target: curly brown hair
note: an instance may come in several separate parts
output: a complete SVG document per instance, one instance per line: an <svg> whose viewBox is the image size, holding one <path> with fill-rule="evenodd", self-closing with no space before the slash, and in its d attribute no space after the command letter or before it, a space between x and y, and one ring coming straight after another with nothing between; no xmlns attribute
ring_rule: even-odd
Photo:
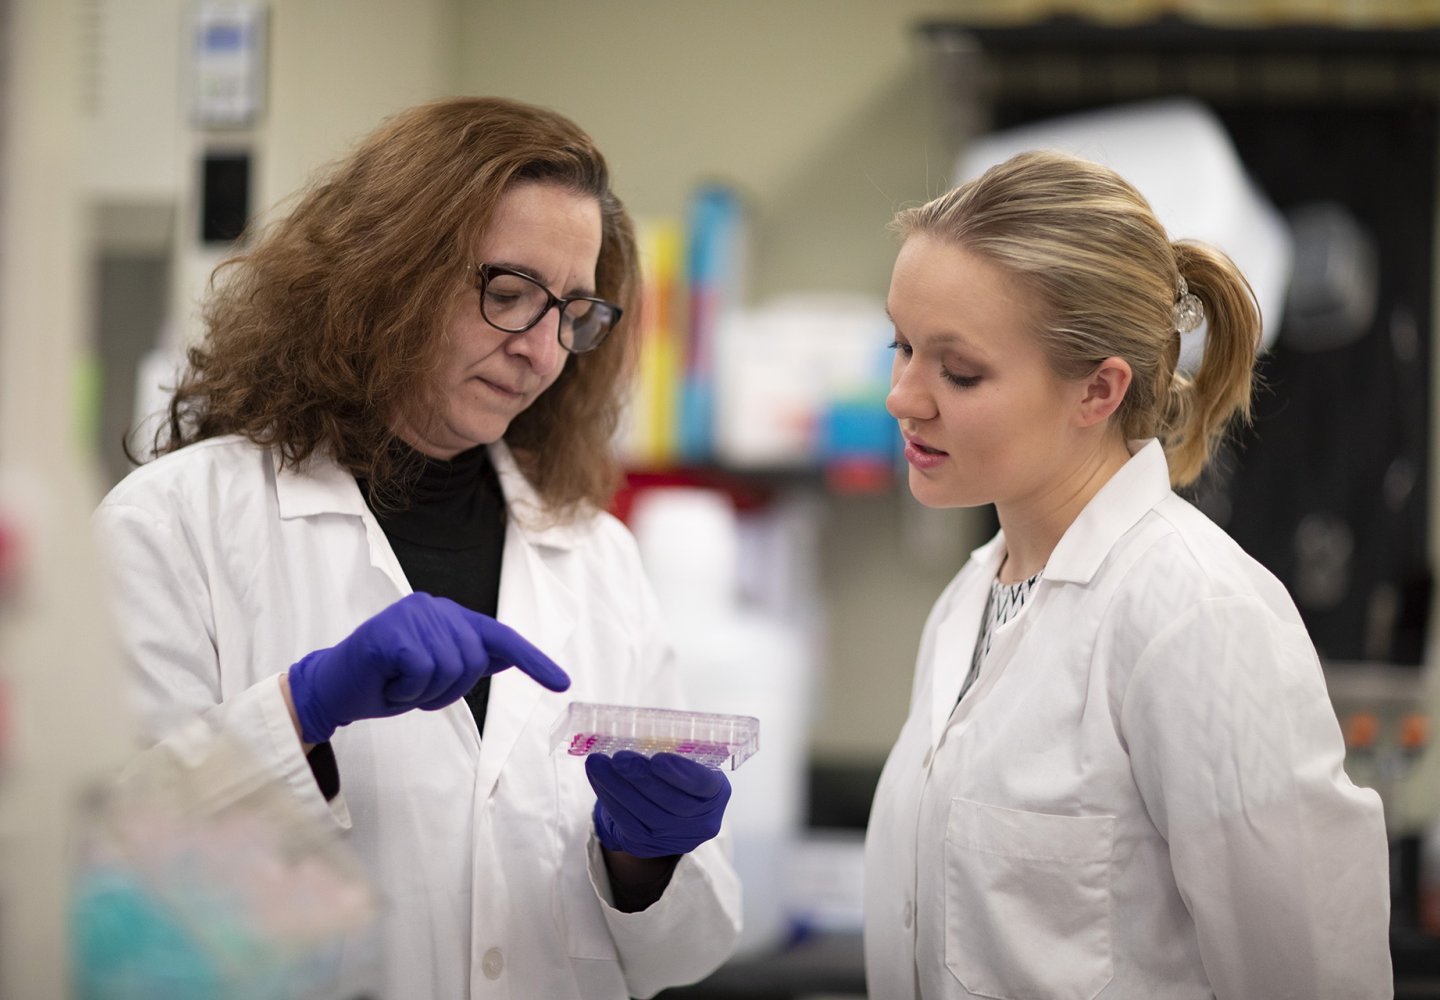
<svg viewBox="0 0 1440 1000"><path fill-rule="evenodd" d="M318 450L367 482L380 500L402 496L413 469L397 458L394 417L429 392L443 350L449 313L473 292L471 248L488 225L500 196L518 182L552 183L599 201L603 231L594 294L622 305L627 315L597 350L569 358L557 381L512 422L504 438L551 513L563 519L609 502L620 473L611 442L620 414L638 287L638 261L632 222L611 188L605 160L585 131L554 111L505 99L469 97L425 103L388 118L346 158L298 195L293 209L258 236L253 246L217 267L203 313L206 337L187 352L187 366L169 404L168 419L155 438L156 455L218 435L235 434L279 451L283 462L296 467Z"/></svg>

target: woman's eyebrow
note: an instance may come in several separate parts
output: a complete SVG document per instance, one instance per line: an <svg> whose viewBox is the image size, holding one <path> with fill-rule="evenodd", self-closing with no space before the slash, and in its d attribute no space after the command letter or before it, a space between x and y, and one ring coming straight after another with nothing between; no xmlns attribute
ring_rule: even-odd
<svg viewBox="0 0 1440 1000"><path fill-rule="evenodd" d="M926 338L927 342L943 347L948 347L954 345L967 346L965 339L955 332L943 331L932 336ZM895 319L887 303L884 307L884 312L891 324L899 331L900 325Z"/></svg>
<svg viewBox="0 0 1440 1000"><path fill-rule="evenodd" d="M486 262L493 266L500 267L525 275L549 290L551 284L534 268L522 263L500 260ZM594 297L596 293L594 287L581 286L563 291L560 297Z"/></svg>
<svg viewBox="0 0 1440 1000"><path fill-rule="evenodd" d="M493 260L486 262L490 265L519 273L545 285L545 278L534 268L522 263L505 260Z"/></svg>

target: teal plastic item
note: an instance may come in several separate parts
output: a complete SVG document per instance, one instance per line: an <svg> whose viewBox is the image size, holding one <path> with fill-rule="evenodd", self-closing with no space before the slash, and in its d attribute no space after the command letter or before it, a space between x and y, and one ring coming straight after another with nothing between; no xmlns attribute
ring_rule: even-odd
<svg viewBox="0 0 1440 1000"><path fill-rule="evenodd" d="M689 320L679 408L678 449L682 461L697 462L710 459L713 449L714 371L715 340L723 316L738 305L743 266L744 210L737 192L726 184L711 183L701 186L691 198L688 215L688 248L687 271L689 302Z"/></svg>
<svg viewBox="0 0 1440 1000"><path fill-rule="evenodd" d="M200 943L164 903L149 893L135 878L123 872L96 870L82 876L72 895L70 917L74 995L77 1000L227 1000L220 974Z"/></svg>

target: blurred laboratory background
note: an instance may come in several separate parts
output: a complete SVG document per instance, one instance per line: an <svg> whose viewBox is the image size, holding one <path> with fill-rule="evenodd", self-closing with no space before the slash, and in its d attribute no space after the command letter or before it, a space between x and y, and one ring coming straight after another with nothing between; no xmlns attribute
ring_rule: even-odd
<svg viewBox="0 0 1440 1000"><path fill-rule="evenodd" d="M85 541L87 513L143 449L182 350L199 335L197 307L212 269L308 179L392 111L455 93L504 95L559 109L594 135L640 228L645 271L641 353L621 448L631 474L613 509L632 526L664 602L694 707L759 716L763 751L734 776L732 822L748 920L739 955L704 983L663 994L673 1000L861 997L860 844L878 771L906 715L917 638L932 601L995 524L989 511L928 511L910 498L893 422L884 411L891 332L882 308L895 249L889 218L1027 145L1057 145L1110 163L1139 185L1173 235L1214 241L1244 267L1266 312L1255 425L1238 434L1191 498L1289 587L1322 654L1354 779L1383 793L1392 847L1393 946L1397 997L1440 997L1440 755L1432 738L1436 711L1437 377L1433 356L1440 135L1440 4L1432 0L722 0L0 0L0 732L0 997L63 997L77 947L66 924L107 779L125 762L130 733ZM1203 348L1203 329L1186 340L1187 358Z"/></svg>

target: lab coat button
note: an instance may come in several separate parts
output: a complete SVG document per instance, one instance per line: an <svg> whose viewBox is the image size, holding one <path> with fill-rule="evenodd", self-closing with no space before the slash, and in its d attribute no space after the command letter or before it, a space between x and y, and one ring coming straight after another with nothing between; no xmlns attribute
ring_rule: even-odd
<svg viewBox="0 0 1440 1000"><path fill-rule="evenodd" d="M484 954L481 965L482 970L487 979L494 980L498 979L503 971L504 965L503 955L500 949L496 947L492 947Z"/></svg>
<svg viewBox="0 0 1440 1000"><path fill-rule="evenodd" d="M903 924L905 929L911 929L913 922L913 904L908 900L905 904L903 914Z"/></svg>
<svg viewBox="0 0 1440 1000"><path fill-rule="evenodd" d="M922 768L927 769L930 767L933 757L933 748L931 749L927 749L922 762Z"/></svg>

